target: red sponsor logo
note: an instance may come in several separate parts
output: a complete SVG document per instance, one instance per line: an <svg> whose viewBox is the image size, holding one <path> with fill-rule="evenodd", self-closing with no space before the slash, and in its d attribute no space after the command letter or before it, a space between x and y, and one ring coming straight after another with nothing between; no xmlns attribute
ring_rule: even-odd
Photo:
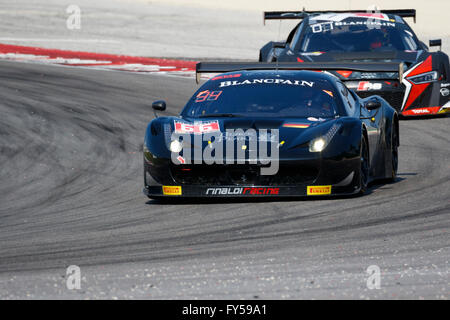
<svg viewBox="0 0 450 320"><path fill-rule="evenodd" d="M381 90L382 88L382 84L380 83L372 83L368 81L360 81L357 90L360 91L378 90Z"/></svg>
<svg viewBox="0 0 450 320"><path fill-rule="evenodd" d="M421 115L434 114L438 112L440 108L441 107L431 107L427 108L420 108L407 110L402 112L402 115L408 116L415 115Z"/></svg>
<svg viewBox="0 0 450 320"><path fill-rule="evenodd" d="M263 195L279 195L279 188L254 187L236 187L232 188L224 187L220 187L218 188L207 188L205 194L208 195Z"/></svg>
<svg viewBox="0 0 450 320"><path fill-rule="evenodd" d="M279 193L279 188L266 188L253 187L249 188L244 188L242 194L259 195L278 195Z"/></svg>
<svg viewBox="0 0 450 320"><path fill-rule="evenodd" d="M212 78L211 80L217 80L224 79L237 78L241 76L241 74L233 74L231 75L223 75Z"/></svg>
<svg viewBox="0 0 450 320"><path fill-rule="evenodd" d="M220 131L219 125L218 121L204 122L196 123L192 124L180 122L175 121L175 133L186 134L198 134L216 132Z"/></svg>

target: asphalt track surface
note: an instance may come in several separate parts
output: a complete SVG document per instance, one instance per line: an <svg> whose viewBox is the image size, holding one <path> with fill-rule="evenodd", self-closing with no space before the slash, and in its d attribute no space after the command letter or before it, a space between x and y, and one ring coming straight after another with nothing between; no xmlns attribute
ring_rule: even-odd
<svg viewBox="0 0 450 320"><path fill-rule="evenodd" d="M148 75L7 62L0 62L0 299L32 298L254 299L365 298L401 299L406 298L449 299L450 282L449 248L450 202L450 140L448 134L449 118L407 120L400 123L401 138L399 175L397 183L372 185L369 194L361 197L315 200L231 201L164 204L148 200L142 193L142 144L146 125L152 118L151 101L163 98L167 100L169 114L176 114L196 87L195 81L162 75ZM66 268L70 265L79 265L82 273L82 289L70 291L66 287ZM375 264L381 268L381 289L368 290L366 268Z"/></svg>

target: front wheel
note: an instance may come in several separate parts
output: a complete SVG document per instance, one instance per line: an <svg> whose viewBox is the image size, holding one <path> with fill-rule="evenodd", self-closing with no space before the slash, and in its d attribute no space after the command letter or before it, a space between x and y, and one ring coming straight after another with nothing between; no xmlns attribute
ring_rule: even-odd
<svg viewBox="0 0 450 320"><path fill-rule="evenodd" d="M391 162L392 160L391 168L392 168L391 176L389 179L392 183L396 180L398 168L398 143L397 145L398 137L398 133L396 127L393 125L391 137Z"/></svg>
<svg viewBox="0 0 450 320"><path fill-rule="evenodd" d="M360 167L360 194L364 194L367 190L368 183L369 179L369 155L367 143L366 139L363 136L361 143Z"/></svg>

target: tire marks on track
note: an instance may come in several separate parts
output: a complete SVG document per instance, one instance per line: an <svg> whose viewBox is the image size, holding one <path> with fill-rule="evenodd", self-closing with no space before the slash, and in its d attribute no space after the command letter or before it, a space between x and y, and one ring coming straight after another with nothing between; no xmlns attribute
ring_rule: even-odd
<svg viewBox="0 0 450 320"><path fill-rule="evenodd" d="M63 68L0 61L0 151L0 283L2 274L53 272L69 265L100 266L120 270L122 264L131 269L143 263L155 268L193 265L198 262L200 267L221 261L228 262L215 267L226 274L231 268L229 263L258 265L272 270L279 280L265 287L266 292L284 292L283 272L300 275L301 270L315 270L311 277L329 279L331 272L363 270L362 261L381 259L388 270L399 270L403 264L427 261L448 274L449 220L448 190L450 149L447 136L448 118L401 121L401 137L399 179L395 184L374 184L368 195L361 197L315 200L251 201L162 204L145 198L142 194L142 141L147 122L152 118L151 101L163 98L167 100L169 114L176 114L196 87L194 81L169 77ZM435 280L421 289L425 295L431 295L437 283L443 283L439 276L426 274ZM159 297L179 291L172 281L167 283ZM254 288L260 288L260 283L243 276L229 275L239 281L253 281ZM415 297L409 287L399 291L405 297ZM360 290L350 286L351 281L343 284L341 289ZM241 297L240 287L233 287L234 297ZM423 278L411 279L411 284L423 284ZM200 286L205 294L213 292L209 286ZM197 273L194 277L200 284L205 279ZM277 266L266 261L277 256ZM175 279L179 276L173 271L166 279ZM330 288L321 291L324 297L330 294ZM187 296L193 292L183 287ZM324 261L329 256L334 262Z"/></svg>

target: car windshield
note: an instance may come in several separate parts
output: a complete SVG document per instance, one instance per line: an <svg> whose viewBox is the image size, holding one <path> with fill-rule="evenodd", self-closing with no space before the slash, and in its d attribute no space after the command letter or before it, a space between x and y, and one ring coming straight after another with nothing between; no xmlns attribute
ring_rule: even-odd
<svg viewBox="0 0 450 320"><path fill-rule="evenodd" d="M303 38L300 48L300 52L330 52L334 51L343 52L391 51L405 51L409 50L413 51L419 49L415 37L405 24L396 22L389 20L357 18L336 19L336 21L326 21L312 20Z"/></svg>
<svg viewBox="0 0 450 320"><path fill-rule="evenodd" d="M252 78L248 77L242 78L237 74L233 80L210 80L190 99L182 113L182 116L197 118L220 117L240 117L244 116L259 117L315 117L330 118L336 116L336 95L333 86L325 80L316 80L312 81L272 76L274 77L265 76Z"/></svg>

